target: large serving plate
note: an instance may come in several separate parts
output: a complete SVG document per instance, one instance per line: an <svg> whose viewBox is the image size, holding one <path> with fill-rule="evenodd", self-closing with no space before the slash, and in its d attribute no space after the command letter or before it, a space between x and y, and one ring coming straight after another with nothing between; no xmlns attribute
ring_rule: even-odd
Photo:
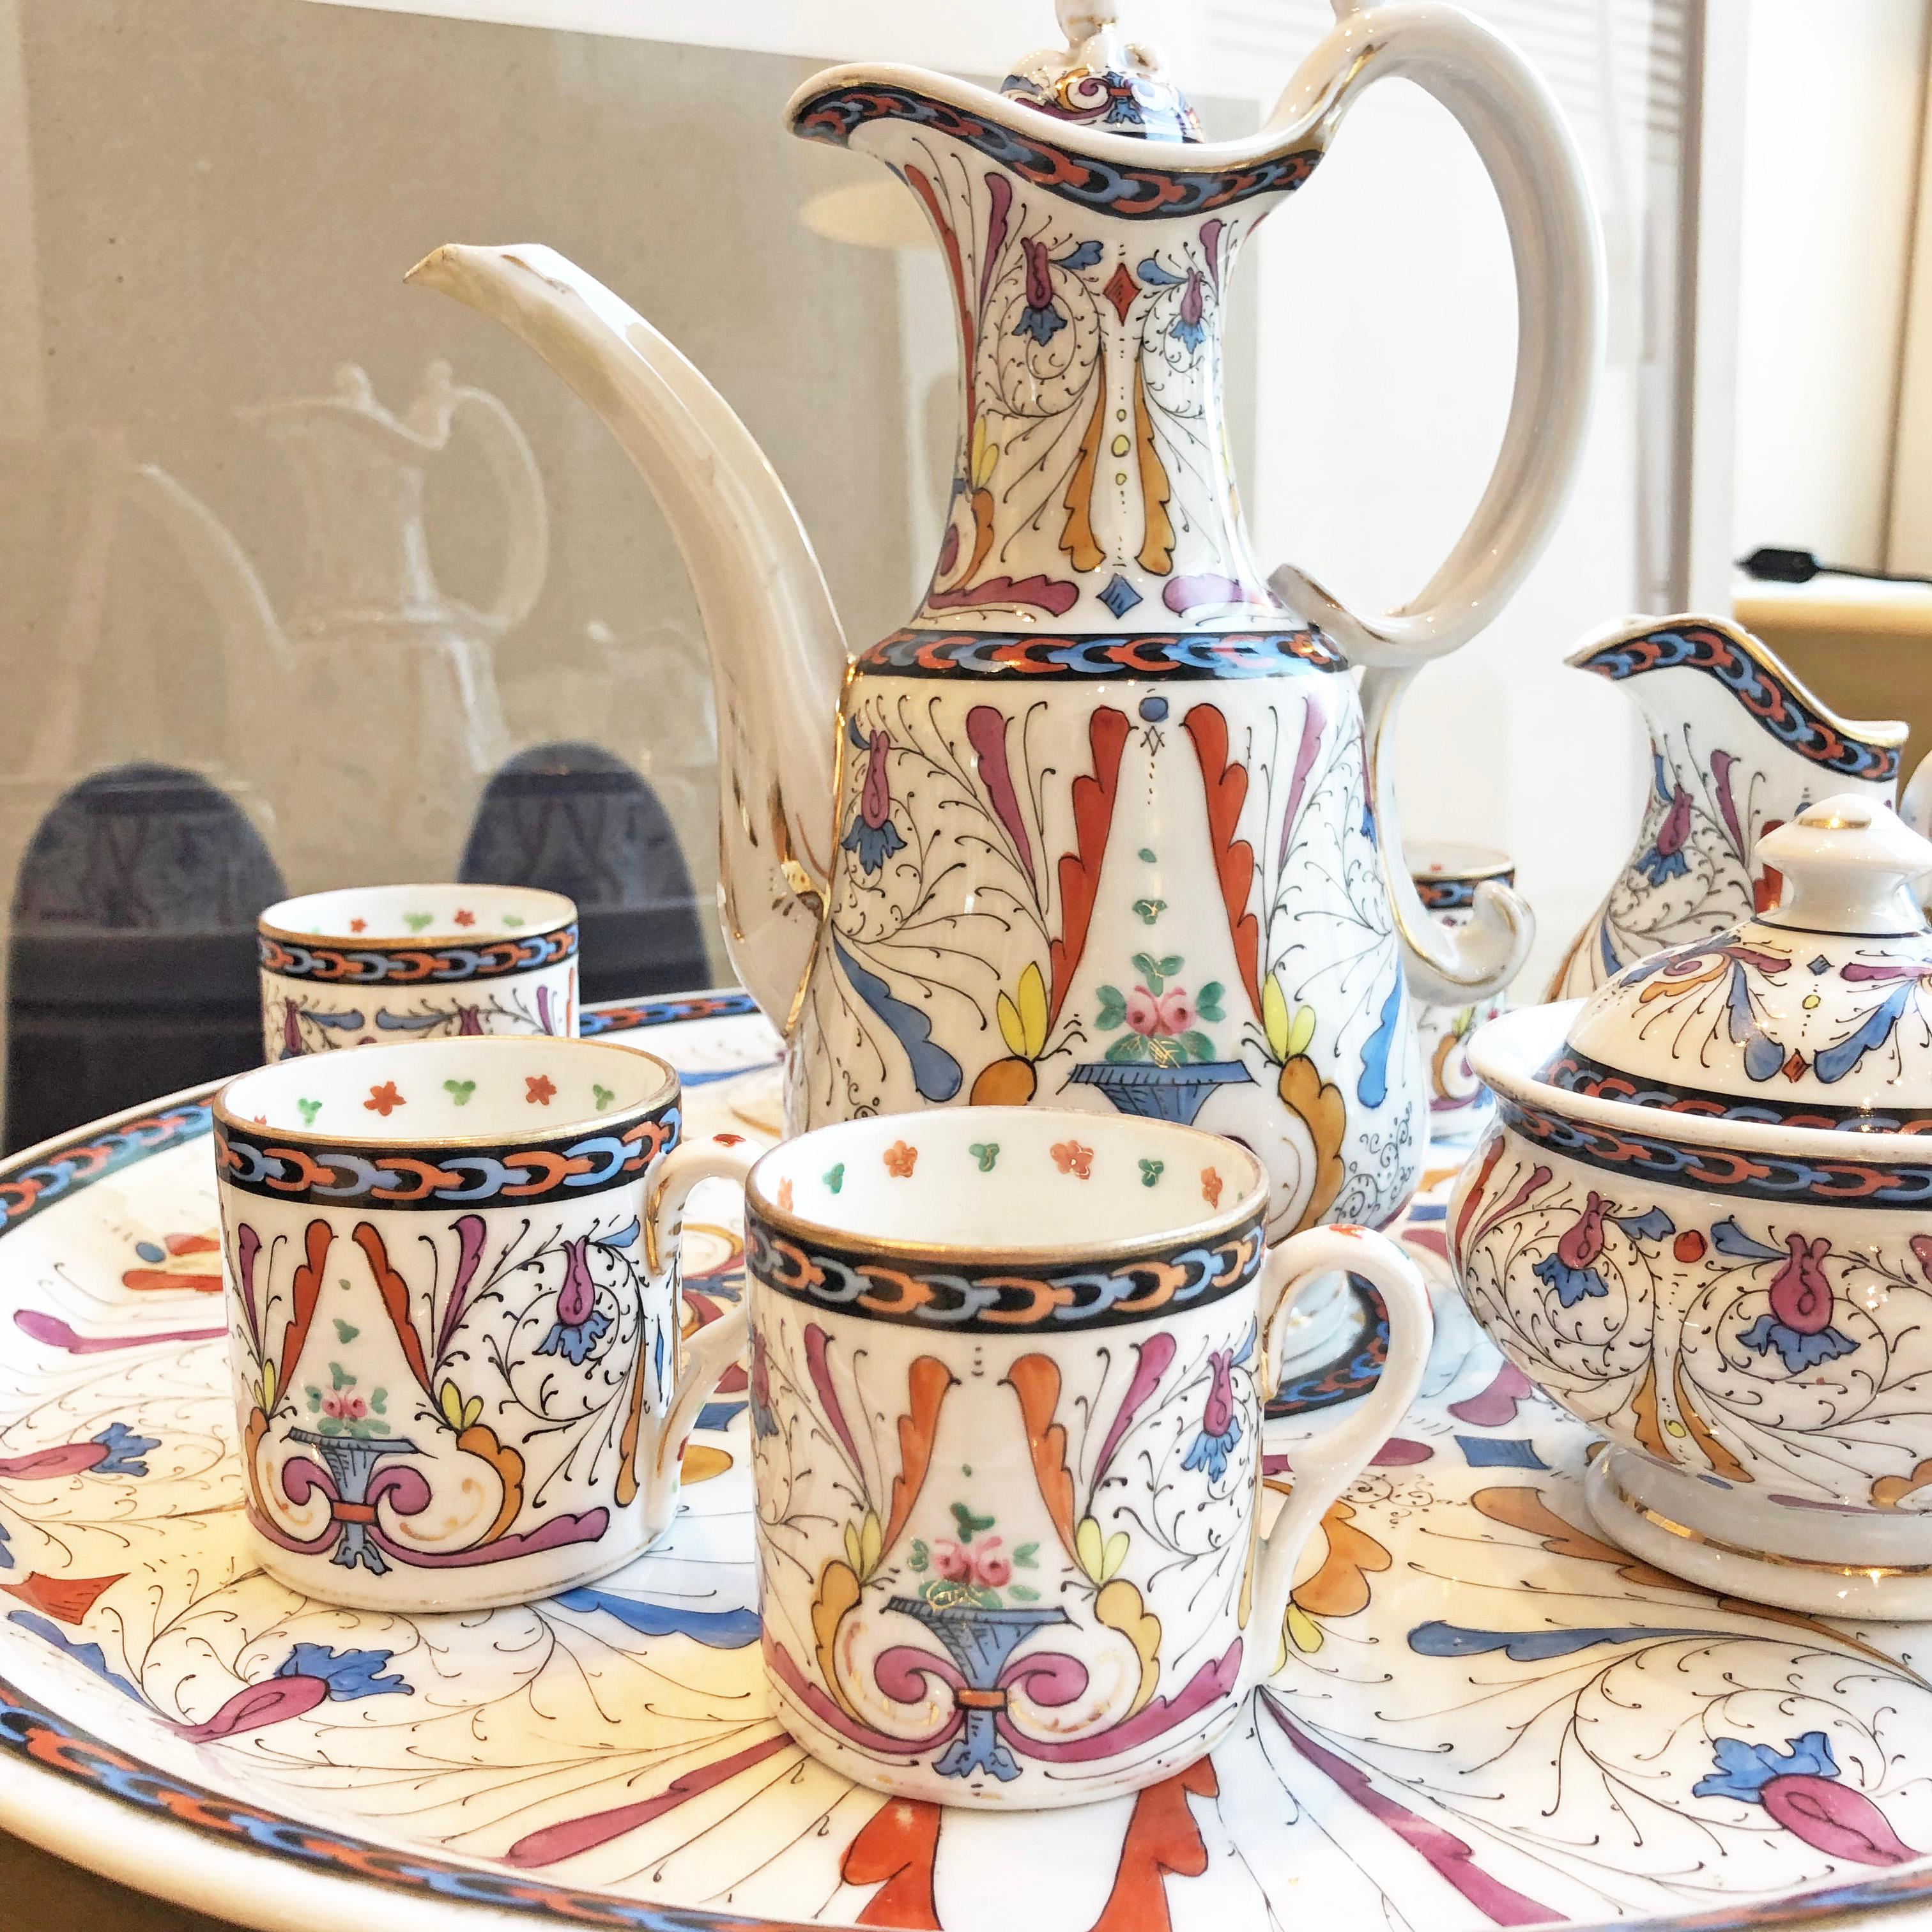
<svg viewBox="0 0 1932 1932"><path fill-rule="evenodd" d="M0 1823L121 1880L261 1927L468 1932L547 1912L578 1924L672 1928L771 1920L946 1928L945 1932L1232 1932L1251 1927L1472 1928L1662 1915L1708 1928L1798 1921L1932 1898L1932 1628L1835 1625L1714 1599L1630 1561L1591 1534L1581 1496L1588 1437L1525 1388L1446 1292L1424 1397L1330 1521L1294 1594L1277 1672L1214 1759L1133 1798L1034 1816L941 1811L856 1790L805 1756L773 1723L759 1672L742 1397L728 1377L688 1450L685 1510L664 1546L614 1578L539 1606L442 1618L358 1615L308 1604L260 1574L244 1539L224 1355L207 1107L192 1094L65 1137L0 1171ZM776 1130L776 1042L736 997L701 995L589 1015L586 1030L631 1032L686 1072L693 1132ZM1273 1480L1375 1366L1373 1324L1333 1361L1298 1378L1269 1429ZM696 1256L695 1305L736 1293L737 1239L716 1225ZM1435 1172L1407 1232L1418 1252L1438 1256L1447 1166Z"/></svg>

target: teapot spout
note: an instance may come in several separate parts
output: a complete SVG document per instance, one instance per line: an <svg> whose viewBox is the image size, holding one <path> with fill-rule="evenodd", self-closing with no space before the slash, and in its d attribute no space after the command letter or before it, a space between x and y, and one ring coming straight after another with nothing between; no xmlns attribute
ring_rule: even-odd
<svg viewBox="0 0 1932 1932"><path fill-rule="evenodd" d="M765 455L723 398L670 342L599 282L547 246L451 246L440 248L410 272L409 281L441 291L500 322L535 350L603 419L648 483L676 542L697 594L712 662L722 748L719 898L727 947L741 979L774 1023L788 1030L804 987L824 908L831 846L838 711L848 661L841 626L797 511Z"/></svg>

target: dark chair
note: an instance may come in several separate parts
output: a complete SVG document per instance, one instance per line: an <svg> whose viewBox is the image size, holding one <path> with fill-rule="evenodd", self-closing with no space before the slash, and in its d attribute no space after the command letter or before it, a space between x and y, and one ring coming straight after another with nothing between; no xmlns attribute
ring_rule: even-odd
<svg viewBox="0 0 1932 1932"><path fill-rule="evenodd" d="M705 986L712 976L688 866L668 816L655 790L636 771L612 754L586 742L538 745L516 756L491 779L480 802L461 862L459 877L466 883L531 886L566 893L578 904L580 918L583 999L590 1001Z"/></svg>
<svg viewBox="0 0 1932 1932"><path fill-rule="evenodd" d="M14 886L10 941L6 1147L19 1148L92 1118L260 1064L261 1042L254 926L260 909L284 895L283 878L254 826L232 801L202 777L171 766L143 762L91 776L62 795L40 824L23 857Z"/></svg>

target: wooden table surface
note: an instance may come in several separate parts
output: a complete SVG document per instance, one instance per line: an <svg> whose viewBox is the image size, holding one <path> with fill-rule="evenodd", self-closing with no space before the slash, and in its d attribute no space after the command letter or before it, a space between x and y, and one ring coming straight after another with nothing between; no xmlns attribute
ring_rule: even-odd
<svg viewBox="0 0 1932 1932"><path fill-rule="evenodd" d="M0 1831L0 1924L32 1932L235 1932L231 1922L216 1919L198 1911L163 1902L86 1871L10 1834Z"/></svg>

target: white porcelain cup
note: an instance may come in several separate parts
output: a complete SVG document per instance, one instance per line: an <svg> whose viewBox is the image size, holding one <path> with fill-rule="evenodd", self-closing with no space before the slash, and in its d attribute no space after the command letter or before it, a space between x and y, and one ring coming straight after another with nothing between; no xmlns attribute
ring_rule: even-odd
<svg viewBox="0 0 1932 1932"><path fill-rule="evenodd" d="M1298 1554L1326 1510L1386 1438L1415 1394L1432 1330L1427 1295L1414 1268L1388 1240L1356 1228L1318 1228L1267 1249L1268 1176L1244 1148L1190 1127L1137 1117L973 1107L845 1122L807 1134L764 1155L746 1186L747 1268L753 1340L749 1386L764 1652L779 1719L806 1748L862 1784L936 1803L1032 1809L1120 1795L1166 1776L1210 1750L1276 1660ZM1364 1275L1382 1292L1390 1317L1389 1360L1376 1390L1338 1426L1295 1450L1293 1493L1262 1534L1262 1403L1274 1386L1284 1314L1303 1286L1336 1269Z"/></svg>
<svg viewBox="0 0 1932 1932"><path fill-rule="evenodd" d="M229 1337L248 1514L263 1568L306 1594L357 1607L406 1612L468 1610L541 1598L583 1583L630 1562L673 1520L682 1441L743 1339L742 1305L681 1342L678 1239L685 1198L700 1180L744 1176L752 1150L712 1142L682 1147L677 1075L653 1056L619 1046L544 1038L470 1038L334 1054L268 1066L232 1081L215 1102L214 1144L228 1279Z"/></svg>
<svg viewBox="0 0 1932 1932"><path fill-rule="evenodd" d="M1440 1144L1464 1142L1478 1133L1492 1115L1493 1100L1469 1064L1467 1044L1477 1028L1508 1010L1505 992L1499 991L1487 999L1456 1006L1417 1003L1415 1018L1428 1092L1431 1138ZM1489 848L1454 842L1411 842L1405 843L1406 861L1422 906L1432 920L1450 932L1460 932L1474 918L1478 887L1486 880L1514 886L1514 862L1504 854Z"/></svg>
<svg viewBox="0 0 1932 1932"><path fill-rule="evenodd" d="M282 901L266 909L257 922L266 1060L272 1063L344 1046L504 1034L574 1036L578 1030L577 908L566 896L536 889L483 885L407 884L344 888Z"/></svg>

